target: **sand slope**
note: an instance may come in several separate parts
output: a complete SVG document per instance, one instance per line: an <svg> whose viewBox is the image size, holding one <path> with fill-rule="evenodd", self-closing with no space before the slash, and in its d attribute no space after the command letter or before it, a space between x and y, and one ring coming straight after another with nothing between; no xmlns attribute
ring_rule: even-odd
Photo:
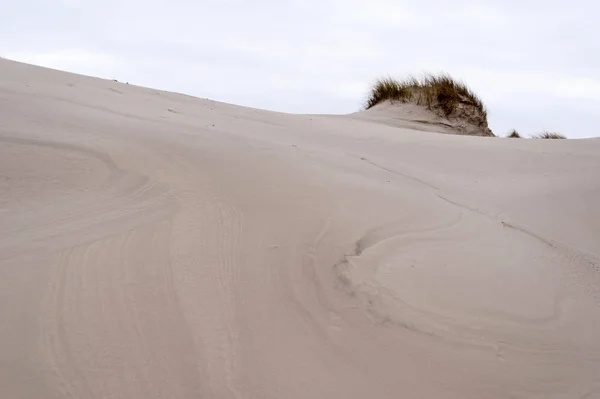
<svg viewBox="0 0 600 399"><path fill-rule="evenodd" d="M235 106L0 60L0 398L262 398L600 398L600 140L509 140L445 135L422 131L424 126L378 113L343 116L288 115Z"/></svg>

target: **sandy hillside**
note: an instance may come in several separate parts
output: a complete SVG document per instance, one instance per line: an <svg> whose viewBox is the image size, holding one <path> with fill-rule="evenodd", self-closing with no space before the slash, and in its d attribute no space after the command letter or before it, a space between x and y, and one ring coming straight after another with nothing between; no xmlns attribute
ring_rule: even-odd
<svg viewBox="0 0 600 399"><path fill-rule="evenodd" d="M392 108L345 116L288 115L235 106L0 60L0 397L10 399L100 399L233 398L237 399L464 398L600 398L600 140L521 140L458 136L425 132L427 124L395 119Z"/></svg>

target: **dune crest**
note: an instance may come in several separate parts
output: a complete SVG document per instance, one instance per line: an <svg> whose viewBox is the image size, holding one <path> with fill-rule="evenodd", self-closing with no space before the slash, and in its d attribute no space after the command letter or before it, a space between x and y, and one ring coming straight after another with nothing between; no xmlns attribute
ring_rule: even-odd
<svg viewBox="0 0 600 399"><path fill-rule="evenodd" d="M375 107L381 108L382 104L393 104L398 118L423 123L428 123L444 127L446 132L456 134L495 137L488 126L487 115L487 110L481 98L464 83L446 74L426 74L418 78L413 75L401 80L389 77L377 80L372 87L365 105L365 109L369 110ZM416 115L420 119L415 119Z"/></svg>

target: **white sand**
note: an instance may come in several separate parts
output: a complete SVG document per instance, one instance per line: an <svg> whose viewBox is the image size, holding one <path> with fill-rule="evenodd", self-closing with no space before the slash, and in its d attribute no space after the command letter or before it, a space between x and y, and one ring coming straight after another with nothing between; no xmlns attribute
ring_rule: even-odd
<svg viewBox="0 0 600 399"><path fill-rule="evenodd" d="M456 136L426 132L423 124L394 119L394 107L346 116L288 115L235 106L0 60L0 398L121 398L125 399L206 398L306 399L358 398L600 398L600 140L523 140Z"/></svg>

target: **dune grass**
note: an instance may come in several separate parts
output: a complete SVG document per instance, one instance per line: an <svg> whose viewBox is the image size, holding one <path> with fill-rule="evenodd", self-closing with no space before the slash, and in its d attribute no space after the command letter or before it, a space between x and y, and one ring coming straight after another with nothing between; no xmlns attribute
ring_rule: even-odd
<svg viewBox="0 0 600 399"><path fill-rule="evenodd" d="M403 80L399 80L389 77L377 80L372 87L365 107L368 109L386 100L404 102L414 102L419 105L424 105L431 109L435 106L439 106L447 116L454 112L459 104L466 104L475 107L487 120L487 111L480 97L476 94L462 82L456 80L447 74L426 74L419 78L411 76Z"/></svg>
<svg viewBox="0 0 600 399"><path fill-rule="evenodd" d="M505 137L512 138L521 138L521 135L514 129Z"/></svg>
<svg viewBox="0 0 600 399"><path fill-rule="evenodd" d="M533 137L531 138L538 139L567 139L567 137L559 133L553 132L545 132L538 135L531 136Z"/></svg>

